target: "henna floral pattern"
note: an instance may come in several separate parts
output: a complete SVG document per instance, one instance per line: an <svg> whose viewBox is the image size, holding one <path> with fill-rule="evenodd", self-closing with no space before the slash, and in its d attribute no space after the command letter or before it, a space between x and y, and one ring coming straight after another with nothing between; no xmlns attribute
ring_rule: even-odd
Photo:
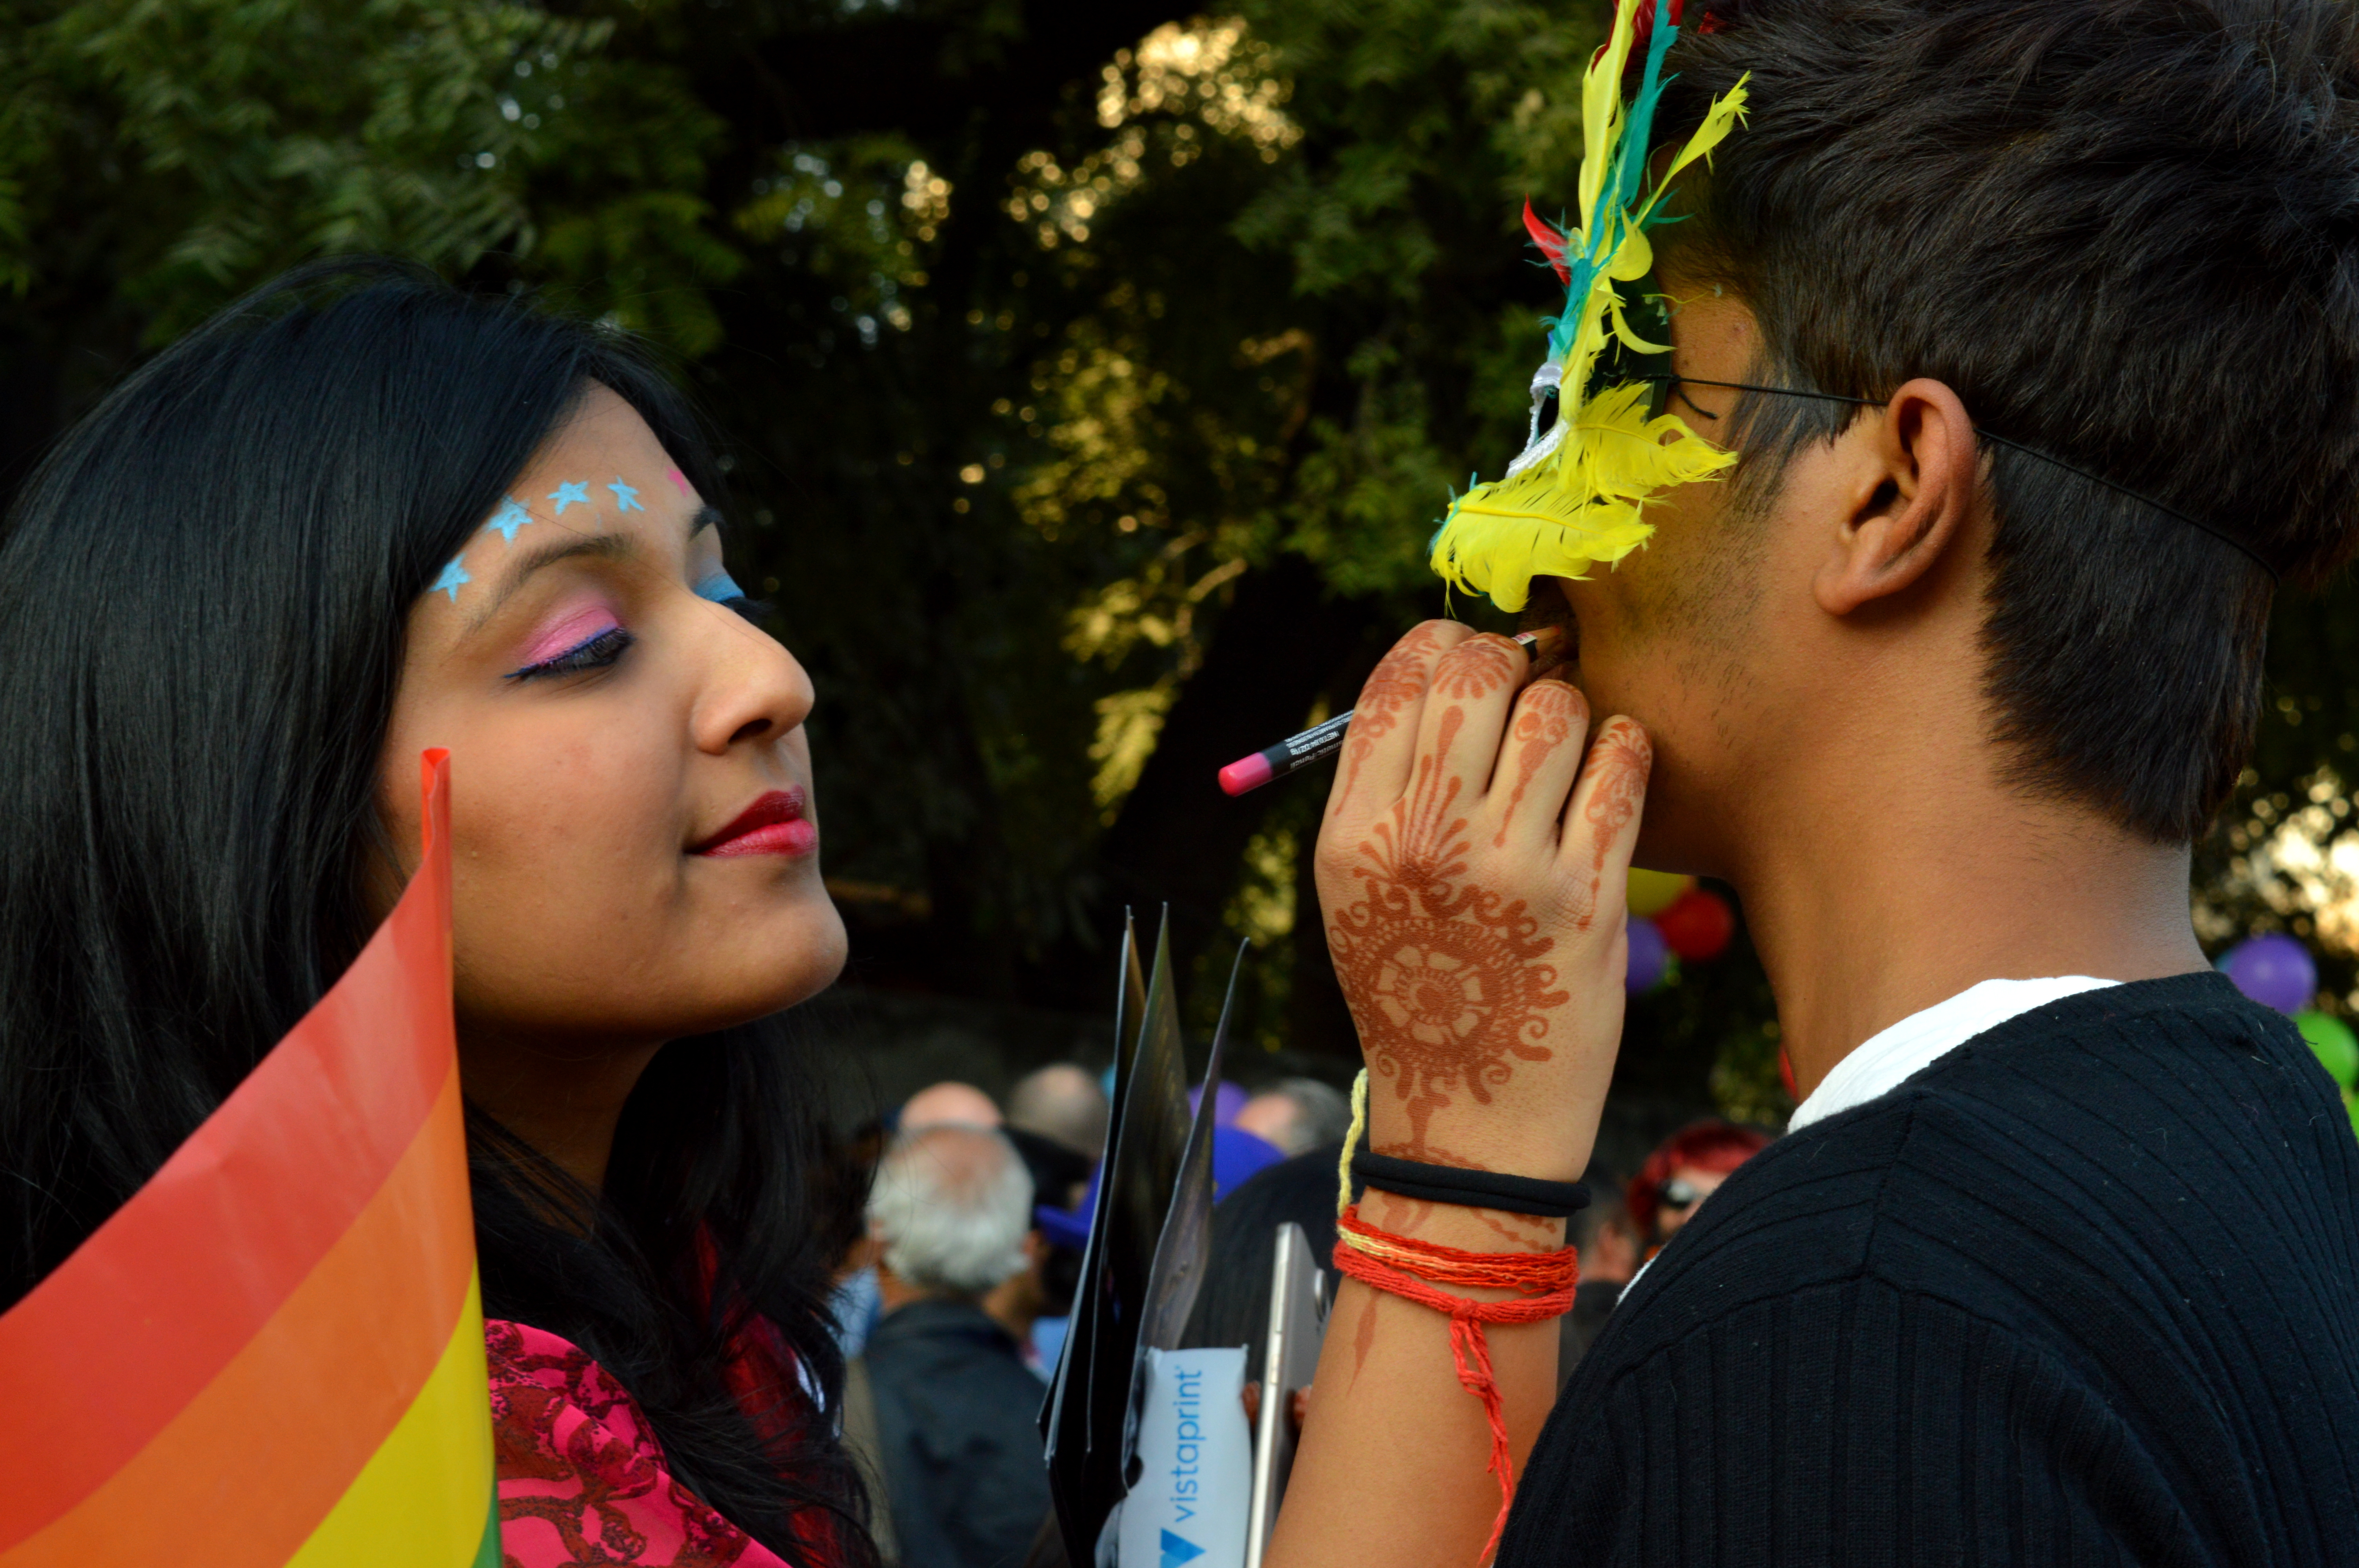
<svg viewBox="0 0 2359 1568"><path fill-rule="evenodd" d="M1521 646L1498 637L1475 637L1458 644L1436 667L1433 677L1435 695L1449 699L1479 699L1512 687L1528 662Z"/></svg>
<svg viewBox="0 0 2359 1568"><path fill-rule="evenodd" d="M652 1433L631 1397L583 1352L565 1339L520 1324L492 1319L485 1325L505 1568L785 1568L779 1558L708 1507L670 1476Z"/></svg>
<svg viewBox="0 0 2359 1568"><path fill-rule="evenodd" d="M1598 784L1583 814L1594 831L1593 866L1603 869L1612 844L1642 807L1652 762L1651 745L1643 730L1631 720L1618 718L1608 722L1597 738L1592 767L1598 776Z"/></svg>
<svg viewBox="0 0 2359 1568"><path fill-rule="evenodd" d="M1581 704L1569 687L1541 686L1533 687L1511 729L1510 739L1515 746L1515 775L1509 800L1494 839L1495 848L1505 846L1508 827L1534 776L1553 750L1571 735L1574 713Z"/></svg>
<svg viewBox="0 0 2359 1568"><path fill-rule="evenodd" d="M1439 640L1430 628L1420 627L1402 639L1378 665L1363 687L1353 709L1347 744L1345 785L1337 795L1337 810L1348 797L1362 765L1379 740L1397 726L1403 712L1423 699L1430 676L1428 656Z"/></svg>
<svg viewBox="0 0 2359 1568"><path fill-rule="evenodd" d="M1464 715L1455 708L1444 715L1435 754L1421 759L1402 814L1376 825L1349 871L1361 894L1330 921L1330 946L1371 1066L1407 1104L1413 1153L1428 1154L1430 1118L1462 1092L1487 1105L1491 1087L1511 1078L1514 1060L1547 1061L1548 1012L1570 1000L1542 959L1554 946L1521 900L1511 901L1468 880L1468 818L1456 809L1463 781L1446 775L1439 763Z"/></svg>

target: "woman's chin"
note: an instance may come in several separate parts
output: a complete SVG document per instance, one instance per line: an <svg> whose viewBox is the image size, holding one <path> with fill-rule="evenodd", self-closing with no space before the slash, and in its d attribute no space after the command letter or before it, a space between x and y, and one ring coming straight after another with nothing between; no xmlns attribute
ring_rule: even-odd
<svg viewBox="0 0 2359 1568"><path fill-rule="evenodd" d="M832 986L840 979L848 959L848 936L839 916L829 921L831 938L823 951L814 950L800 955L791 985L769 1011L780 1011L807 1000Z"/></svg>
<svg viewBox="0 0 2359 1568"><path fill-rule="evenodd" d="M824 896L799 903L790 929L779 931L749 952L745 988L747 999L741 1022L779 1012L810 999L837 981L848 958L848 936L841 916L831 901Z"/></svg>
<svg viewBox="0 0 2359 1568"><path fill-rule="evenodd" d="M703 919L625 945L599 941L586 929L565 934L576 939L542 938L534 951L498 942L481 946L466 940L472 927L461 926L457 966L462 1015L516 1037L561 1041L678 1039L712 1033L782 1011L810 999L837 980L847 960L848 938L841 915L814 881L814 894L765 909L702 910ZM523 988L486 988L475 977L530 977ZM569 954L569 961L551 965L549 952Z"/></svg>

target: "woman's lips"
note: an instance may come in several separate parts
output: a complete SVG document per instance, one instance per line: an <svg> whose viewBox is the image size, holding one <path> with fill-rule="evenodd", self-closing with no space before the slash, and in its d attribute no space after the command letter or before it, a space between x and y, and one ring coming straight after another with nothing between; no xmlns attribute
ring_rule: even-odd
<svg viewBox="0 0 2359 1568"><path fill-rule="evenodd" d="M715 858L758 855L804 856L818 849L818 828L806 816L807 794L799 787L765 793L721 831L690 849L692 854Z"/></svg>

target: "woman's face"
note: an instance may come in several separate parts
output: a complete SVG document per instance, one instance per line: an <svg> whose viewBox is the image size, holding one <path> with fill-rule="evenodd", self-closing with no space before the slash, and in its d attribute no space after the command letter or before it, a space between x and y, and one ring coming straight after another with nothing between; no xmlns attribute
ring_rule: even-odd
<svg viewBox="0 0 2359 1568"><path fill-rule="evenodd" d="M405 858L419 841L418 756L429 746L450 749L456 1004L462 1034L579 1051L650 1044L745 1022L797 1002L830 983L844 960L844 929L821 884L807 732L813 687L795 658L722 601L733 596L712 517L637 414L612 391L596 386L409 615L408 649L384 761L379 806Z"/></svg>

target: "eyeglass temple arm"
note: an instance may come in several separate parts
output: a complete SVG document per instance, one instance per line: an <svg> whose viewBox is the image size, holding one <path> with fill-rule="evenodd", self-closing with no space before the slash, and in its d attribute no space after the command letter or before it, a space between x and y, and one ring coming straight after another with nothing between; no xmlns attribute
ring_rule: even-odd
<svg viewBox="0 0 2359 1568"><path fill-rule="evenodd" d="M2277 567L2252 546L2224 529L2169 506L2126 486L2026 444L1975 425L1975 435L2071 473L2127 497L2234 548L2267 573L2274 586L2283 583ZM1671 384L1686 384L1874 407L1887 406L1888 401L1802 389L1724 382L1674 374L1640 376L1634 380ZM1698 407L1696 412L1712 419L1720 417ZM1691 399L1684 399L1691 408L1697 406Z"/></svg>

